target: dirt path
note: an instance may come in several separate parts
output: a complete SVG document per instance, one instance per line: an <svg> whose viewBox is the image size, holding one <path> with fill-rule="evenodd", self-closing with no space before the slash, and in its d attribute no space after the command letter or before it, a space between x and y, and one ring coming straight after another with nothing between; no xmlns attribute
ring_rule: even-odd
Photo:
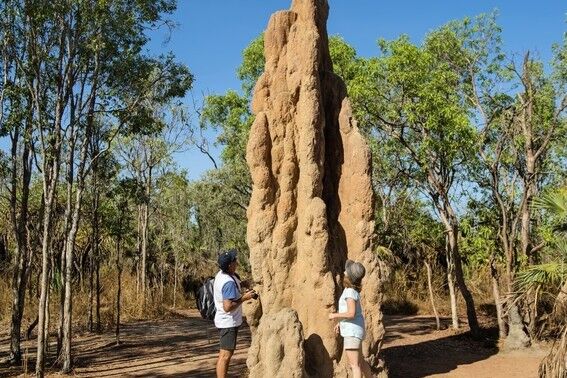
<svg viewBox="0 0 567 378"><path fill-rule="evenodd" d="M478 378L536 377L540 361L546 354L545 348L535 346L525 351L499 352L492 340L476 341L471 339L465 334L448 329L436 332L434 318L422 316L386 316L385 321L387 333L383 349L391 378L435 377Z"/></svg>
<svg viewBox="0 0 567 378"><path fill-rule="evenodd" d="M78 336L75 343L75 376L90 377L213 377L217 351L217 330L208 322L201 319L196 311L190 310L167 320L129 323L122 327L122 345L115 346L113 333ZM506 353L497 353L497 348L489 342L472 341L462 334L457 334L451 330L435 331L433 318L416 316L391 316L384 319L388 331L384 346L384 352L391 377L472 377L476 378L523 377L536 377L538 365L545 352L538 348L524 352ZM250 331L245 327L239 335L238 347L231 365L231 377L240 377L246 370L246 355L250 342ZM29 370L34 371L35 342L25 342L23 348L28 348ZM0 336L0 360L7 355L8 341L4 336ZM8 369L0 367L0 376L14 376L21 373L21 369Z"/></svg>
<svg viewBox="0 0 567 378"><path fill-rule="evenodd" d="M195 310L181 311L179 315L170 319L157 321L141 321L123 325L121 331L121 345L116 347L113 334L91 335L79 336L74 343L74 370L72 375L86 377L213 377L215 373L215 365L218 352L218 338L216 328L209 322L202 320ZM238 345L232 360L230 370L230 377L239 377L246 369L246 355L250 342L250 330L244 327L238 335ZM33 371L35 366L35 340L34 343L24 343L24 348L28 347L30 358L28 370ZM8 340L0 338L0 359L6 356L9 347ZM18 375L15 369L4 369L0 368L0 377ZM49 377L57 377L59 374L50 374Z"/></svg>

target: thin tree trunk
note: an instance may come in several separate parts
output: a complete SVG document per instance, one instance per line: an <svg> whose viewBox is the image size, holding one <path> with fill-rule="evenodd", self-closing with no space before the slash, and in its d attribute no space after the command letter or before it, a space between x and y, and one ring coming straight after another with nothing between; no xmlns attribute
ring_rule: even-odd
<svg viewBox="0 0 567 378"><path fill-rule="evenodd" d="M96 159L92 165L92 207L93 211L92 224L92 242L91 240L96 276L96 328L97 332L101 332L100 309L100 279L99 268L100 264L99 247L99 212L100 194L98 176L99 173L98 162ZM97 157L100 151L96 140L94 139L92 155ZM92 315L92 297L91 299L91 317Z"/></svg>
<svg viewBox="0 0 567 378"><path fill-rule="evenodd" d="M161 265L160 280L160 289L161 299L163 303L164 297L164 267L165 263L163 261Z"/></svg>
<svg viewBox="0 0 567 378"><path fill-rule="evenodd" d="M66 204L64 216L64 222L63 233L65 240L69 235L71 224L73 197L74 171L75 144L77 135L77 131L73 124L71 127L71 137L68 144L68 152L66 164L67 168L66 177L67 188L66 193ZM66 273L67 260L68 254L66 249L68 245L64 242L60 260L60 269L61 281L62 283L59 290L59 300L60 298L59 313L58 335L57 342L57 352L60 353L62 348L63 340L65 316L65 297L66 281L67 277Z"/></svg>
<svg viewBox="0 0 567 378"><path fill-rule="evenodd" d="M480 336L480 329L476 315L476 311L472 295L468 289L464 280L464 276L462 268L462 264L460 256L457 249L453 250L455 267L455 276L457 285L466 304L467 316L469 327L473 336L476 337Z"/></svg>
<svg viewBox="0 0 567 378"><path fill-rule="evenodd" d="M47 192L47 201L44 207L42 251L42 260L41 283L40 296L38 314L39 319L38 324L37 352L36 365L36 374L39 378L44 376L45 356L45 340L46 336L45 331L46 319L45 315L48 295L48 260L49 247L51 240L51 225L52 207L55 191L56 179L49 184L49 189ZM58 167L51 167L54 171L51 177L57 177Z"/></svg>
<svg viewBox="0 0 567 378"><path fill-rule="evenodd" d="M122 273L121 244L121 239L120 230L117 237L116 246L116 254L117 276L117 282L116 305L116 327L115 331L116 339L116 344L119 345L120 343L120 323L121 301L121 277Z"/></svg>
<svg viewBox="0 0 567 378"><path fill-rule="evenodd" d="M436 329L439 330L441 329L441 326L438 312L435 305L434 294L432 284L432 274L430 264L426 261L424 261L425 266L427 271L428 281L428 286L431 304L432 305L432 309L434 313L436 321Z"/></svg>
<svg viewBox="0 0 567 378"><path fill-rule="evenodd" d="M177 288L178 272L178 262L177 255L175 255L174 258L175 258L174 267L174 282L173 301L173 307L175 310L176 306Z"/></svg>
<svg viewBox="0 0 567 378"><path fill-rule="evenodd" d="M452 328L456 330L459 329L459 322L457 305L457 301L455 289L454 274L454 266L449 250L448 237L447 239L447 235L445 239L446 244L446 248L447 274L447 278L450 300L451 311L452 323Z"/></svg>
<svg viewBox="0 0 567 378"><path fill-rule="evenodd" d="M71 371L72 359L72 352L71 348L72 340L72 276L73 260L76 237L78 231L81 214L82 197L83 195L87 173L90 168L86 167L89 154L89 145L94 128L94 114L97 96L97 92L99 68L99 57L97 52L94 57L94 65L91 89L88 102L87 121L83 130L82 141L79 159L79 165L77 175L77 184L74 207L71 226L67 237L65 250L66 254L65 289L65 313L63 333L63 346L61 354L62 358L62 373L68 373ZM71 115L75 117L76 104L71 100ZM82 103L82 90L78 105L80 110ZM80 114L74 119L79 120ZM86 83L82 82L83 88ZM72 84L68 87L72 88ZM93 160L97 158L93 156Z"/></svg>
<svg viewBox="0 0 567 378"><path fill-rule="evenodd" d="M139 296L140 290L140 267L141 263L140 261L136 261L136 267L135 265L136 271L136 292L137 296Z"/></svg>
<svg viewBox="0 0 567 378"><path fill-rule="evenodd" d="M74 248L80 220L80 212L85 182L85 167L88 154L88 134L81 148L80 162L77 177L78 181L77 186L71 227L67 236L65 249L66 255L65 286L65 296L63 338L63 345L61 353L63 365L61 370L64 374L70 372L72 363L71 352L72 330L72 275Z"/></svg>
<svg viewBox="0 0 567 378"><path fill-rule="evenodd" d="M142 206L142 225L141 229L142 233L141 244L142 261L141 268L141 286L142 302L145 306L146 300L146 296L147 284L146 280L147 270L147 247L148 225L149 208L146 202Z"/></svg>
<svg viewBox="0 0 567 378"><path fill-rule="evenodd" d="M145 188L145 196L144 201L142 205L142 246L141 244L142 252L142 267L141 278L143 309L145 306L146 301L147 281L147 253L149 218L149 211L151 191L152 181L152 167L148 164L148 168L147 173L144 184Z"/></svg>
<svg viewBox="0 0 567 378"><path fill-rule="evenodd" d="M12 137L12 173L10 193L10 202L12 225L16 242L16 250L15 257L16 265L13 276L12 289L13 298L12 307L12 313L10 329L10 351L9 360L13 363L19 364L21 360L21 350L20 346L21 334L21 322L23 315L25 300L25 292L30 264L30 249L27 229L28 223L29 190L31 177L32 163L30 153L31 125L31 121L28 116L24 133L24 137L23 150L21 159L22 171L21 197L18 205L17 191L18 183L18 144L19 136L16 130Z"/></svg>
<svg viewBox="0 0 567 378"><path fill-rule="evenodd" d="M94 263L92 254L94 253L92 249L89 255L90 255L89 270L89 294L88 317L88 327L90 332L94 332L93 316L93 312L94 290L94 266L93 268Z"/></svg>
<svg viewBox="0 0 567 378"><path fill-rule="evenodd" d="M61 371L65 374L70 372L71 368L71 350L72 328L72 275L74 242L78 227L79 216L78 211L80 205L78 201L75 205L75 211L73 215L73 224L71 228L70 233L67 238L65 250L66 254L65 285L64 317L63 328L63 335L61 355L62 359L62 367ZM81 189L77 188L77 197L81 196ZM78 197L77 201L81 200Z"/></svg>
<svg viewBox="0 0 567 378"><path fill-rule="evenodd" d="M47 295L47 304L45 308L45 320L44 335L45 333L44 343L43 343L46 355L48 355L49 351L49 338L50 318L51 318L50 313L50 309L49 305L50 299L50 290L48 290Z"/></svg>
<svg viewBox="0 0 567 378"><path fill-rule="evenodd" d="M527 257L529 263L533 264L537 263L537 258L532 252L531 227L532 220L531 211L531 202L536 193L536 185L535 158L531 149L526 149L526 174L524 181L525 200L521 209L521 226L520 230L521 252L522 255Z"/></svg>
<svg viewBox="0 0 567 378"><path fill-rule="evenodd" d="M503 308L500 293L498 279L498 272L494 260L494 256L491 256L490 262L492 286L497 318L497 320L499 331L499 338L503 340L506 336L506 325L503 316Z"/></svg>
<svg viewBox="0 0 567 378"><path fill-rule="evenodd" d="M96 326L97 333L101 333L102 329L100 311L100 307L101 302L100 297L101 293L100 278L100 259L96 259L96 270L95 268L96 274L96 320L97 328Z"/></svg>
<svg viewBox="0 0 567 378"><path fill-rule="evenodd" d="M98 184L96 178L97 170L95 162L95 169L93 172L95 179L93 183L94 187L93 212L93 252L95 260L96 282L96 328L97 332L101 332L100 315L100 264L99 231L99 218L98 220L99 213L99 205L100 193L98 189Z"/></svg>
<svg viewBox="0 0 567 378"><path fill-rule="evenodd" d="M445 200L443 206L438 206L447 234L448 246L449 250L449 254L454 265L455 280L461 294L465 302L466 306L468 324L473 337L480 337L480 329L476 315L474 300L465 282L461 258L458 246L458 234L459 236L458 219L447 199Z"/></svg>

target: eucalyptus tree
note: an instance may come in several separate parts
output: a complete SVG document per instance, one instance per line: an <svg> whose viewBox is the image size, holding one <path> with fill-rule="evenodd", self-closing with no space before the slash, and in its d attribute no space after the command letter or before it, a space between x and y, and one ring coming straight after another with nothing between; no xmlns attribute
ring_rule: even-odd
<svg viewBox="0 0 567 378"><path fill-rule="evenodd" d="M116 176L112 181L112 185L104 194L105 201L103 202L106 206L101 209L106 220L103 224L103 233L109 237L114 247L114 259L116 271L115 322L115 333L116 345L120 344L120 334L121 330L120 326L122 306L122 277L124 266L124 250L128 240L132 237L135 232L133 228L132 208L131 204L135 203L137 194L139 191L138 184L134 179L128 178L124 178L119 180Z"/></svg>
<svg viewBox="0 0 567 378"><path fill-rule="evenodd" d="M107 184L115 181L120 169L112 150L107 150L100 135L101 130L96 130L91 138L89 150L92 158L100 154L98 158L93 160L87 196L85 203L84 216L90 223L89 231L90 235L86 244L85 251L81 258L86 260L86 264L81 264L81 270L84 265L88 265L88 293L89 297L88 314L88 328L91 332L95 331L100 332L102 327L101 322L100 310L102 290L100 280L100 269L103 258L101 251L101 246L104 236L105 222L107 222L109 193L112 189Z"/></svg>
<svg viewBox="0 0 567 378"><path fill-rule="evenodd" d="M154 244L156 248L157 260L160 266L160 285L162 301L164 300L164 291L165 283L169 275L171 264L173 269L173 306L175 309L177 302L177 293L180 267L183 261L187 261L191 252L189 246L191 238L189 234L190 213L189 192L189 182L184 171L179 172L172 170L161 176L156 183L155 240Z"/></svg>
<svg viewBox="0 0 567 378"><path fill-rule="evenodd" d="M29 200L30 184L33 168L33 150L34 146L32 100L30 93L26 93L25 83L22 77L22 69L18 62L26 57L25 38L17 38L22 30L17 14L21 7L17 2L7 1L0 5L0 34L2 42L0 49L0 73L2 78L0 85L0 135L8 134L10 142L10 178L8 182L10 202L10 217L12 234L15 241L15 259L16 263L13 269L12 290L12 315L10 327L10 353L9 360L13 363L19 363L21 359L20 337L21 323L25 301L25 290L29 274L30 248L28 241L29 215Z"/></svg>
<svg viewBox="0 0 567 378"><path fill-rule="evenodd" d="M52 2L44 6L26 1L11 1L6 4L6 14L12 14L12 26L21 42L22 50L14 54L17 58L14 69L27 92L25 96L31 99L29 106L29 118L33 123L33 133L38 140L37 152L38 168L41 175L43 190L43 207L42 268L41 289L39 310L38 345L36 372L38 376L43 376L45 348L46 305L48 296L49 258L49 249L51 242L52 208L56 194L57 183L59 176L65 111L68 107L70 96L75 84L73 66L76 58L69 43L71 35L67 33L67 20L65 16L65 5L60 2ZM13 348L12 353L18 353L17 349Z"/></svg>
<svg viewBox="0 0 567 378"><path fill-rule="evenodd" d="M456 57L463 55L462 45L454 33L445 27L429 33L422 46L416 46L403 36L393 41L380 41L381 55L375 62L373 108L369 115L375 120L373 132L394 142L399 154L397 159L404 173L416 188L429 197L440 218L447 236L449 265L448 270L449 281L454 277L466 304L469 326L473 334L478 334L479 330L473 298L465 282L459 246L460 223L454 198L456 187L464 181L463 171L467 163L474 154L474 129L469 121L467 108L462 103L463 86L461 78L462 62L448 60L447 56Z"/></svg>
<svg viewBox="0 0 567 378"><path fill-rule="evenodd" d="M521 70L514 66L510 67L521 84L521 89L514 104L513 123L520 136L521 147L518 147L520 157L517 170L522 180L524 196L521 203L520 252L522 256L526 256L529 262L533 263L538 262L538 252L545 244L536 242L532 228L533 220L530 207L533 199L538 193L541 186L547 180L545 168L552 144L564 137L566 131L567 97L567 64L564 59L567 54L567 43L561 49L557 48L554 64L555 70L552 75L546 74L542 63L531 58L528 51L524 57Z"/></svg>
<svg viewBox="0 0 567 378"><path fill-rule="evenodd" d="M219 166L215 161L215 169L208 172L199 180L191 185L189 192L194 224L198 230L203 248L210 254L223 248L234 247L247 250L245 238L246 232L246 211L251 193L251 179L247 168L245 155L249 132L254 119L250 106L254 85L264 69L263 35L259 35L244 49L242 62L237 71L237 75L243 87L241 93L231 90L224 94L206 96L200 116L199 129L212 129L218 133L215 144L222 146L221 159L223 164Z"/></svg>
<svg viewBox="0 0 567 378"><path fill-rule="evenodd" d="M42 269L36 373L41 377L44 370L48 287L49 275L57 266L49 266L54 212L53 208L62 169L66 172L67 204L64 219L65 240L60 264L64 279L64 292L62 318L62 355L63 371L70 370L71 321L73 249L79 225L81 202L87 176L94 160L89 153L89 141L94 129L111 122L117 131L132 123L132 119L147 116L147 109L142 105L143 100L153 96L157 101L166 101L171 97L182 96L191 82L191 77L186 68L175 63L171 56L154 59L144 56L141 49L147 41L146 27L160 23L164 14L173 11L175 4L174 0L150 1L115 0L108 2L78 2L63 0L41 3L25 0L2 3L3 58L3 77L8 85L2 87L2 117L24 108L28 114L21 118L31 125L29 131L13 131L13 143L21 134L24 141L21 161L29 167L29 158L25 158L25 150L34 151L37 168L43 184L43 206ZM17 99L11 94L4 96L6 87L23 87L21 99L28 101L21 106L11 106L9 114L5 112L7 102ZM20 303L14 306L13 335L18 330L17 318L21 318ZM19 352L17 343L13 343L12 353L16 360ZM25 213L20 212L17 223L24 224ZM22 279L17 278L15 285L26 286ZM26 268L17 271L21 277Z"/></svg>
<svg viewBox="0 0 567 378"><path fill-rule="evenodd" d="M121 141L118 151L121 161L129 175L137 180L141 191L138 195L138 252L141 259L138 269L139 275L139 285L141 293L142 302L145 303L147 290L147 267L150 221L150 216L157 179L171 169L173 165L172 155L185 149L188 142L187 115L184 109L179 104L169 103L162 104L149 102L148 106L153 109L143 126L149 128L145 132L125 136Z"/></svg>
<svg viewBox="0 0 567 378"><path fill-rule="evenodd" d="M79 75L80 90L77 105L71 100L71 121L76 121L77 125L72 122L70 136L68 141L67 188L73 185L73 164L77 163L76 187L73 212L69 222L65 251L65 294L62 353L63 364L62 371L69 372L71 363L71 318L73 254L80 216L80 212L86 176L101 155L100 142L107 151L116 133L131 133L131 127L139 128L133 132L144 130L139 118L147 119L152 109L149 104L167 103L171 98L183 96L191 84L192 78L185 66L176 63L172 55L156 58L144 57L139 50L148 41L143 29L148 25L160 22L163 13L173 11L174 1L150 2L116 1L108 4L82 3L70 8L70 12L79 22L83 18L91 20L84 25L77 21L73 26L79 38L75 43L85 47L77 52L84 66ZM80 151L78 161L74 157L73 149L80 140ZM111 113L106 117L95 117L96 112ZM82 106L83 88L87 88L85 102ZM80 110L76 115L72 112L75 106ZM91 13L99 17L88 18ZM133 20L123 23L122 19ZM139 55L129 54L132 50ZM118 80L117 73L123 76ZM131 72L123 71L129 67Z"/></svg>
<svg viewBox="0 0 567 378"><path fill-rule="evenodd" d="M473 21L466 19L460 22L450 24L466 48L465 62L467 67L464 79L467 85L466 100L473 108L480 142L478 152L477 168L471 171L471 180L475 181L486 195L498 215L497 230L498 246L505 258L505 270L506 296L509 330L508 345L529 345L529 337L525 332L520 312L526 313L527 309L519 307L514 292L515 276L522 264L537 262L539 252L544 246L534 229L537 219L529 204L542 187L551 182L555 166L559 163L552 150L564 143L565 125L564 119L567 102L565 87L566 81L564 57L565 46L555 46L555 55L551 73L546 73L541 62L533 60L527 52L520 66L513 60L508 60L502 52L499 29L494 14L479 16ZM493 279L499 275L497 266L492 264Z"/></svg>

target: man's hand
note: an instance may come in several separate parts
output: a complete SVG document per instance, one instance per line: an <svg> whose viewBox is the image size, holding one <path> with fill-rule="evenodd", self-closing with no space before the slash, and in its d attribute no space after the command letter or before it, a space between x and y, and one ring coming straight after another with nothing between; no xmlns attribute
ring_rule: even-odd
<svg viewBox="0 0 567 378"><path fill-rule="evenodd" d="M242 296L242 300L243 302L254 298L256 294L257 293L253 290L247 290Z"/></svg>

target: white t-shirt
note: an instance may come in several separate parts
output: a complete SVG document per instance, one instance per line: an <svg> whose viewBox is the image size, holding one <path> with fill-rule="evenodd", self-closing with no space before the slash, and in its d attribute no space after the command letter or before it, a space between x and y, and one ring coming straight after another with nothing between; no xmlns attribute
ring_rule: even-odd
<svg viewBox="0 0 567 378"><path fill-rule="evenodd" d="M232 276L221 271L219 271L215 277L214 284L214 298L216 310L214 321L216 328L228 328L237 327L242 324L242 306L239 306L231 312L225 312L223 306L223 300L222 289L225 284L234 280L239 291L241 290L240 281L236 276Z"/></svg>
<svg viewBox="0 0 567 378"><path fill-rule="evenodd" d="M354 288L345 288L338 302L338 312L343 313L347 312L348 308L346 298L352 298L355 302L355 315L353 319L342 319L339 323L341 336L346 337L356 337L362 340L365 335L365 325L360 302L360 295Z"/></svg>

